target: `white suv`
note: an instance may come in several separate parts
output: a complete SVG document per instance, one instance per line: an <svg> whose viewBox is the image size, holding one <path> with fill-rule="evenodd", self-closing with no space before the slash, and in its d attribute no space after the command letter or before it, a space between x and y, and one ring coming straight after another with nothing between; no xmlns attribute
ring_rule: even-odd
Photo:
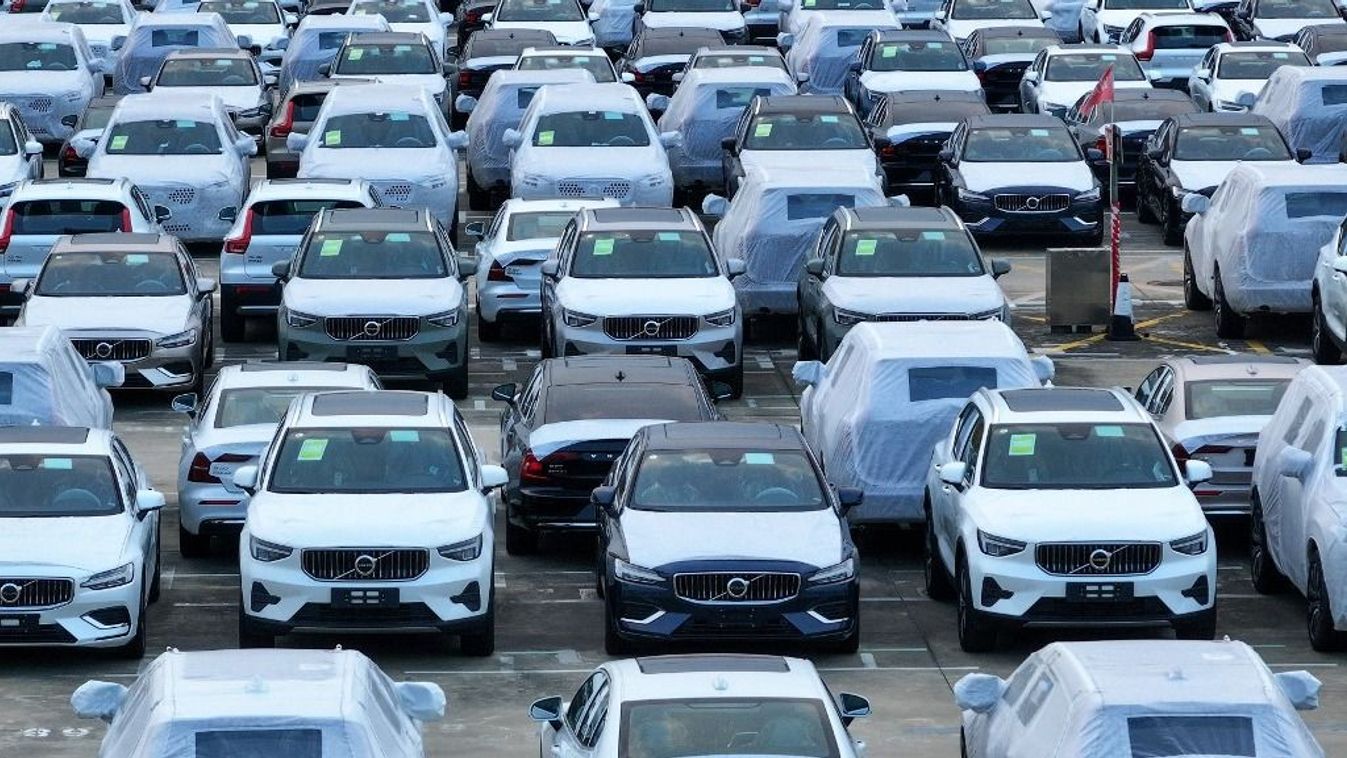
<svg viewBox="0 0 1347 758"><path fill-rule="evenodd" d="M926 486L927 530L926 585L931 598L957 597L958 633L962 649L975 653L994 649L999 628L1017 626L1172 625L1180 639L1211 639L1215 632L1216 555L1214 536L1189 485L1212 477L1209 463L1189 459L1182 475L1149 414L1118 389L1045 388L977 391L959 415L949 435L936 444Z"/></svg>
<svg viewBox="0 0 1347 758"><path fill-rule="evenodd" d="M307 394L295 399L260 465L236 469L234 483L252 495L239 545L241 590L239 631L240 647L271 647L277 637L297 629L337 630L424 629L459 636L464 654L486 656L494 651L493 530L489 491L507 483L505 470L485 465L460 413L445 395L405 391L354 391Z"/></svg>

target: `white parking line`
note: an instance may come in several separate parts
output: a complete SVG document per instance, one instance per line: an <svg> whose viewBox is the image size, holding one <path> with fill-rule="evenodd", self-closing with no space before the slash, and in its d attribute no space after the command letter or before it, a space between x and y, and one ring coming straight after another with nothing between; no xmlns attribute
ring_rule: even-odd
<svg viewBox="0 0 1347 758"><path fill-rule="evenodd" d="M530 675L580 675L592 673L592 669L586 668L577 669L543 669L521 670L504 669L488 670L405 670L404 674L410 676L470 676L493 675L521 676ZM951 667L929 666L924 667L886 666L865 667L861 666L843 666L829 667L818 666L815 670L823 672L963 672L980 670L979 666L959 666Z"/></svg>
<svg viewBox="0 0 1347 758"><path fill-rule="evenodd" d="M199 607L203 608L208 607L234 607L239 604L236 602L178 602L173 604L176 607L194 608Z"/></svg>

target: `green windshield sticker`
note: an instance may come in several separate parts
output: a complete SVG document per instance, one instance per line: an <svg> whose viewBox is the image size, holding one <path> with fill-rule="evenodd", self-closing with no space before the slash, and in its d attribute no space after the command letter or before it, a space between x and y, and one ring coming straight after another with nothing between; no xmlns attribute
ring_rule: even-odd
<svg viewBox="0 0 1347 758"><path fill-rule="evenodd" d="M553 144L554 138L554 131L543 131L538 134L537 144L541 146L548 146Z"/></svg>
<svg viewBox="0 0 1347 758"><path fill-rule="evenodd" d="M124 257L124 263L129 266L146 265L149 261L149 254L129 254Z"/></svg>
<svg viewBox="0 0 1347 758"><path fill-rule="evenodd" d="M182 129L188 129L196 127L196 122L192 120L186 120L180 119L176 121L176 127Z"/></svg>
<svg viewBox="0 0 1347 758"><path fill-rule="evenodd" d="M925 46L929 49L943 49L943 43L937 42L930 42Z"/></svg>
<svg viewBox="0 0 1347 758"><path fill-rule="evenodd" d="M745 452L743 458L743 463L750 465L774 465L775 461L773 453L755 452Z"/></svg>
<svg viewBox="0 0 1347 758"><path fill-rule="evenodd" d="M50 14L50 18L54 21L59 20L61 14L60 11L51 11Z"/></svg>
<svg viewBox="0 0 1347 758"><path fill-rule="evenodd" d="M921 236L923 240L942 241L946 239L945 233L941 231L923 231Z"/></svg>
<svg viewBox="0 0 1347 758"><path fill-rule="evenodd" d="M816 7L816 0L803 0L803 7L808 8Z"/></svg>
<svg viewBox="0 0 1347 758"><path fill-rule="evenodd" d="M394 53L407 53L411 52L413 48L409 45L394 45Z"/></svg>
<svg viewBox="0 0 1347 758"><path fill-rule="evenodd" d="M336 146L341 144L342 138L342 134L341 130L330 130L326 132L325 131L323 143L326 146Z"/></svg>
<svg viewBox="0 0 1347 758"><path fill-rule="evenodd" d="M1342 447L1344 448L1340 448L1339 461L1340 459L1339 467L1347 468L1347 447Z"/></svg>
<svg viewBox="0 0 1347 758"><path fill-rule="evenodd" d="M619 112L606 111L603 115L605 120L623 120L623 114Z"/></svg>
<svg viewBox="0 0 1347 758"><path fill-rule="evenodd" d="M1103 425L1094 427L1096 437L1120 438L1125 436L1121 426L1113 425Z"/></svg>
<svg viewBox="0 0 1347 758"><path fill-rule="evenodd" d="M395 112L389 114L390 121L397 122L404 122L409 121L409 114L405 112Z"/></svg>
<svg viewBox="0 0 1347 758"><path fill-rule="evenodd" d="M1240 129L1240 133L1245 136L1258 136L1258 128L1253 128L1245 127Z"/></svg>
<svg viewBox="0 0 1347 758"><path fill-rule="evenodd" d="M612 254L614 247L614 240L610 238L605 239L599 239L595 240L593 250L593 255L598 256L604 256Z"/></svg>
<svg viewBox="0 0 1347 758"><path fill-rule="evenodd" d="M1009 444L1009 455L1017 457L1028 456L1034 455L1036 444L1036 434L1011 434Z"/></svg>
<svg viewBox="0 0 1347 758"><path fill-rule="evenodd" d="M877 248L877 240L873 239L862 239L857 241L855 255L860 256L873 256Z"/></svg>
<svg viewBox="0 0 1347 758"><path fill-rule="evenodd" d="M1110 61L1108 62L1116 61L1117 57L1116 55L1100 55L1100 59L1104 61Z"/></svg>
<svg viewBox="0 0 1347 758"><path fill-rule="evenodd" d="M43 469L56 470L73 470L73 459L69 458L44 458L41 466Z"/></svg>
<svg viewBox="0 0 1347 758"><path fill-rule="evenodd" d="M1046 129L1031 129L1030 132L1031 136L1038 137L1045 137L1049 136L1049 131Z"/></svg>
<svg viewBox="0 0 1347 758"><path fill-rule="evenodd" d="M823 123L827 123L834 124L839 122L839 117L834 115L822 115L819 120Z"/></svg>
<svg viewBox="0 0 1347 758"><path fill-rule="evenodd" d="M387 242L400 243L406 243L411 241L411 237L409 233L402 232L402 233L395 232L387 234L385 238Z"/></svg>
<svg viewBox="0 0 1347 758"><path fill-rule="evenodd" d="M1273 54L1273 59L1286 59L1289 57L1287 53L1282 53L1278 52Z"/></svg>
<svg viewBox="0 0 1347 758"><path fill-rule="evenodd" d="M38 50L45 52L55 51L57 49L57 45L54 43L39 43L37 46Z"/></svg>
<svg viewBox="0 0 1347 758"><path fill-rule="evenodd" d="M771 135L773 127L773 123L760 123L755 126L754 136L759 138L768 137Z"/></svg>
<svg viewBox="0 0 1347 758"><path fill-rule="evenodd" d="M415 430L391 430L389 434L390 441L395 442L409 442L414 443L419 442L419 433Z"/></svg>
<svg viewBox="0 0 1347 758"><path fill-rule="evenodd" d="M749 56L748 60L750 63L759 64L765 62L765 56Z"/></svg>
<svg viewBox="0 0 1347 758"><path fill-rule="evenodd" d="M348 60L354 61L358 61L362 59L364 55L364 48L354 48L349 51L348 56Z"/></svg>
<svg viewBox="0 0 1347 758"><path fill-rule="evenodd" d="M129 137L125 135L120 135L112 137L110 149L116 151L122 150L126 147Z"/></svg>
<svg viewBox="0 0 1347 758"><path fill-rule="evenodd" d="M676 232L660 232L656 234L658 240L664 242L678 242L682 239L680 233Z"/></svg>
<svg viewBox="0 0 1347 758"><path fill-rule="evenodd" d="M328 439L307 439L303 441L297 456L297 461L322 461L328 443Z"/></svg>
<svg viewBox="0 0 1347 758"><path fill-rule="evenodd" d="M320 257L332 257L340 255L344 240L340 239L325 239L320 250Z"/></svg>
<svg viewBox="0 0 1347 758"><path fill-rule="evenodd" d="M895 58L899 50L897 46L884 46L881 51L881 56L884 58Z"/></svg>

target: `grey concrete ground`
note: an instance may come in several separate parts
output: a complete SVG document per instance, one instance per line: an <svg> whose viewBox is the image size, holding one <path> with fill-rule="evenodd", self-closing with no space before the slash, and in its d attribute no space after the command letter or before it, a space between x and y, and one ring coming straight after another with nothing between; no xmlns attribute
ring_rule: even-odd
<svg viewBox="0 0 1347 758"><path fill-rule="evenodd" d="M467 659L427 637L289 637L281 644L296 647L355 646L369 654L395 679L427 679L443 685L450 700L447 720L427 726L428 753L438 756L521 756L538 754L536 731L524 711L533 698L553 694L569 695L593 666L602 661L602 609L593 592L588 543L575 538L547 543L539 556L512 559L497 544L498 654L486 659ZM931 601L922 594L918 541L911 533L884 530L861 533L864 633L857 656L814 655L807 651L773 648L760 651L805 654L814 659L831 688L869 695L875 714L853 727L875 756L957 756L959 715L949 696L952 683L970 670L1007 674L1030 652L1063 634L1020 636L1009 649L988 655L969 655L958 650L952 605ZM1124 261L1137 287L1137 319L1147 340L1114 344L1095 336L1051 334L1043 320L1044 250L1036 241L988 251L1012 259L1015 269L1001 281L1018 306L1015 326L1026 342L1056 357L1059 384L1134 385L1162 356L1195 351L1251 350L1305 355L1306 324L1288 319L1255 324L1249 342L1217 343L1209 314L1189 314L1179 304L1180 258L1175 250L1163 247L1153 227L1142 227L1128 214ZM225 545L210 559L185 561L177 555L174 481L182 419L168 409L168 397L142 393L117 396L117 428L169 499L163 525L165 567L162 600L149 611L151 650L236 647L237 564ZM100 723L76 719L68 705L69 692L90 677L130 682L138 665L83 651L0 651L0 756L93 756L104 729ZM1276 670L1307 668L1325 682L1321 709L1305 717L1330 755L1347 755L1347 677L1340 658L1312 653L1305 638L1302 600L1293 594L1266 598L1255 594L1248 579L1243 525L1222 525L1219 537L1220 633L1253 644ZM796 392L789 381L794 339L783 334L748 346L745 397L724 406L732 418L797 423ZM513 342L473 348L471 397L461 405L482 448L496 455L498 408L488 395L497 383L522 380L538 357L535 334L519 334ZM248 343L221 345L219 361L233 362L275 355L271 332L259 329ZM213 255L202 255L202 269L215 270Z"/></svg>

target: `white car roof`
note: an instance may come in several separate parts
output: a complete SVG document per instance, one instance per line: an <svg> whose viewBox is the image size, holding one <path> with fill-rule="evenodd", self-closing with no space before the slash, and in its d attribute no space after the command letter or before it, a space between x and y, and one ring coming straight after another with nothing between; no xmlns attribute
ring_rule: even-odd
<svg viewBox="0 0 1347 758"><path fill-rule="evenodd" d="M1248 52L1281 52L1285 53L1304 52L1299 46L1287 43L1278 43L1262 40L1265 44L1256 44L1244 43L1238 44L1227 42L1222 42L1213 46L1218 56L1231 53Z"/></svg>
<svg viewBox="0 0 1347 758"><path fill-rule="evenodd" d="M308 15L304 17L296 30L297 35L304 32L343 31L359 32L369 30L388 31L389 27L385 19L378 15L356 15L331 14L327 15Z"/></svg>
<svg viewBox="0 0 1347 758"><path fill-rule="evenodd" d="M646 106L635 89L624 83L572 83L559 86L542 86L534 96L531 108L539 115L585 111L615 110L631 113L647 113Z"/></svg>
<svg viewBox="0 0 1347 758"><path fill-rule="evenodd" d="M164 715L176 719L225 721L243 716L315 718L328 719L345 717L352 701L356 673L365 668L367 659L357 651L288 649L284 650L223 650L184 653L172 650L161 655L153 672L160 680L164 695Z"/></svg>
<svg viewBox="0 0 1347 758"><path fill-rule="evenodd" d="M507 217L514 214L529 212L564 211L576 211L589 208L620 207L620 202L612 198L603 198L564 200L558 199L531 200L511 198L501 206Z"/></svg>
<svg viewBox="0 0 1347 758"><path fill-rule="evenodd" d="M822 10L814 11L807 20L805 30L811 27L832 28L857 28L892 29L898 27L898 22L892 11L879 9L867 10Z"/></svg>
<svg viewBox="0 0 1347 758"><path fill-rule="evenodd" d="M258 202L295 199L368 199L370 190L369 184L364 179L308 178L306 179L266 179L255 183L252 187L245 203L246 208Z"/></svg>
<svg viewBox="0 0 1347 758"><path fill-rule="evenodd" d="M528 47L523 49L518 57L536 56L559 57L584 56L591 57L597 55L606 55L606 53L598 48L590 47L568 47L558 45L542 47Z"/></svg>
<svg viewBox="0 0 1347 758"><path fill-rule="evenodd" d="M17 426L0 428L0 454L20 453L25 454L84 454L105 455L110 452L112 435L111 431L82 427L40 426Z"/></svg>
<svg viewBox="0 0 1347 758"><path fill-rule="evenodd" d="M1044 54L1048 57L1073 54L1094 54L1101 55L1106 54L1133 55L1132 51L1119 45L1083 44L1079 45L1051 45L1043 48Z"/></svg>
<svg viewBox="0 0 1347 758"><path fill-rule="evenodd" d="M1139 15L1149 27L1166 26L1180 26L1198 24L1210 26L1220 26L1228 28L1227 22L1219 15L1212 13L1153 13L1147 12Z"/></svg>
<svg viewBox="0 0 1347 758"><path fill-rule="evenodd" d="M328 94L323 104L322 115L327 118L338 115L396 111L406 111L429 117L437 109L428 90L423 87L388 83L344 85L335 88Z"/></svg>
<svg viewBox="0 0 1347 758"><path fill-rule="evenodd" d="M1092 423L1152 423L1151 416L1129 396L1117 388L1044 387L997 390L980 390L974 397L982 396L989 400L994 423L1079 423L1085 421Z"/></svg>
<svg viewBox="0 0 1347 758"><path fill-rule="evenodd" d="M221 99L213 94L205 96L201 93L172 92L167 90L157 90L151 93L141 93L126 95L118 103L114 112L109 119L109 125L131 120L191 119L212 123L222 121L224 112Z"/></svg>
<svg viewBox="0 0 1347 758"><path fill-rule="evenodd" d="M1114 706L1211 703L1223 707L1239 704L1283 703L1285 699L1256 652L1241 641L1219 641L1140 640L1053 642L1041 655L1046 656L1055 651L1058 656L1054 669L1074 679L1074 685L1098 697L1102 707Z"/></svg>
<svg viewBox="0 0 1347 758"><path fill-rule="evenodd" d="M762 192L788 192L800 190L836 188L848 191L864 188L883 192L876 177L843 167L820 166L784 165L779 166L754 164L748 167L744 178L743 189L753 188Z"/></svg>
<svg viewBox="0 0 1347 758"><path fill-rule="evenodd" d="M9 199L10 204L21 201L49 199L99 199L122 200L129 194L132 184L129 179L122 177L115 178L71 178L31 180L21 182L14 190Z"/></svg>
<svg viewBox="0 0 1347 758"><path fill-rule="evenodd" d="M797 658L757 655L697 654L643 657L617 661L606 664L618 686L622 700L727 698L744 697L772 698L789 697L807 697L823 699L828 697L811 662Z"/></svg>
<svg viewBox="0 0 1347 758"><path fill-rule="evenodd" d="M896 359L901 360L940 358L951 359L974 358L1027 358L1027 352L1022 342L1009 326L999 321L981 321L868 322L859 323L849 331L847 339L876 361Z"/></svg>
<svg viewBox="0 0 1347 758"><path fill-rule="evenodd" d="M783 83L794 84L794 80L786 70L773 66L735 66L722 68L690 68L679 86L693 87L711 85L749 85L763 83Z"/></svg>
<svg viewBox="0 0 1347 758"><path fill-rule="evenodd" d="M336 363L312 364L301 362L279 362L271 361L227 366L220 369L216 386L218 392L228 389L259 387L283 387L288 385L304 387L365 388L369 381L369 371L364 365Z"/></svg>

